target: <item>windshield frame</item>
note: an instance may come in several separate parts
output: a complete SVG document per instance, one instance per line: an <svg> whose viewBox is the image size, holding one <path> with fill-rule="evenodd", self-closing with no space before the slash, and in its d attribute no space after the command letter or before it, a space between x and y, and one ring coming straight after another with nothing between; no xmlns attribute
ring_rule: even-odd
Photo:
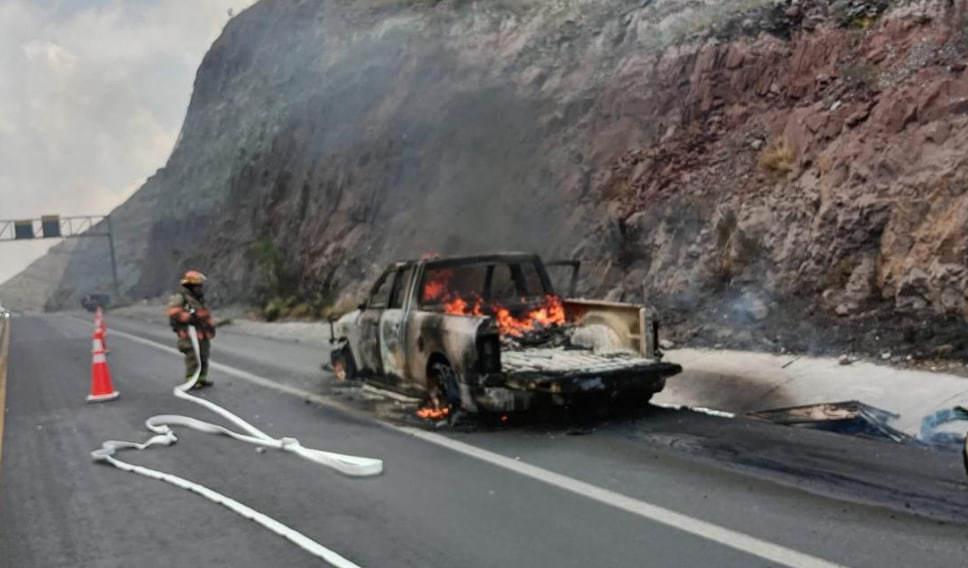
<svg viewBox="0 0 968 568"><path fill-rule="evenodd" d="M548 295L556 295L552 283L539 256L531 254L507 254L449 259L444 259L425 262L420 274L419 282L414 294L414 300L421 309L432 309L442 306L444 302L429 303L423 301L423 291L429 276L432 272L449 269L457 269L475 266L483 266L487 267L481 300L490 301L493 274L495 266L504 265L512 267L512 272L523 273L523 269L519 267L514 271L515 265L531 264L539 278L542 290L536 292L520 298L508 299L502 299L502 303L514 305L519 304L527 304L537 300L543 301Z"/></svg>

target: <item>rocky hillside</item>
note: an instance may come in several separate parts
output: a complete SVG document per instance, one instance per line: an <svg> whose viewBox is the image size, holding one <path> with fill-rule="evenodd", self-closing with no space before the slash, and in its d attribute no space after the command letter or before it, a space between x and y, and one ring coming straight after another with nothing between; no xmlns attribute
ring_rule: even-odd
<svg viewBox="0 0 968 568"><path fill-rule="evenodd" d="M315 312L354 295L385 261L430 252L453 253L499 248L533 249L549 256L574 256L585 261L584 293L653 303L681 341L780 350L851 349L897 355L968 357L968 199L964 161L968 156L968 0L533 0L351 1L263 0L230 21L199 69L182 135L167 165L115 213L124 290L130 297L158 296L171 286L179 269L196 265L215 276L219 300L258 303L291 296ZM77 243L61 280L45 297L48 309L72 305L80 294L110 285L98 267L104 256L94 239ZM56 262L48 257L0 290L5 297L37 271Z"/></svg>

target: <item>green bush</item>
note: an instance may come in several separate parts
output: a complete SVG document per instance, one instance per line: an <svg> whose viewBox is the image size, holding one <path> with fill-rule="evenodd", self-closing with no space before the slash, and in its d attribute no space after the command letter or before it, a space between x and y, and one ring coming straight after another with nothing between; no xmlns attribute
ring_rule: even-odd
<svg viewBox="0 0 968 568"><path fill-rule="evenodd" d="M295 298L290 296L285 298L279 297L275 297L269 300L263 309L263 317L268 321L272 322L287 317L290 313L293 306L296 302Z"/></svg>

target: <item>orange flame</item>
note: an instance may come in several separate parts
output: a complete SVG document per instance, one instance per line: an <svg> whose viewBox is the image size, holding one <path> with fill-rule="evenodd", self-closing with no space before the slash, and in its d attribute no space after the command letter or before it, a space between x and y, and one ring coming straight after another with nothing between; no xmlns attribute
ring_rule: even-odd
<svg viewBox="0 0 968 568"><path fill-rule="evenodd" d="M445 299L448 289L449 282L453 275L453 272L449 270L441 270L434 273L434 278L425 282L422 293L422 301L425 303L433 303Z"/></svg>
<svg viewBox="0 0 968 568"><path fill-rule="evenodd" d="M542 305L530 311L521 317L515 317L508 308L496 303L489 306L497 322L500 334L518 337L535 330L561 325L566 322L565 312L561 299L554 295L547 295ZM461 297L455 297L443 305L446 313L455 315L478 316L488 315L484 312L482 300L478 298L471 304Z"/></svg>
<svg viewBox="0 0 968 568"><path fill-rule="evenodd" d="M481 316L485 316L482 302L480 298L475 299L474 303L470 304L461 297L455 297L444 304L444 309L445 313L456 315Z"/></svg>
<svg viewBox="0 0 968 568"><path fill-rule="evenodd" d="M457 297L452 300L444 304L444 309L446 313L451 314L460 314L462 315L466 313L468 305L466 301L459 297Z"/></svg>
<svg viewBox="0 0 968 568"><path fill-rule="evenodd" d="M421 419L438 421L447 418L450 412L448 407L439 408L425 407L417 410L416 415Z"/></svg>

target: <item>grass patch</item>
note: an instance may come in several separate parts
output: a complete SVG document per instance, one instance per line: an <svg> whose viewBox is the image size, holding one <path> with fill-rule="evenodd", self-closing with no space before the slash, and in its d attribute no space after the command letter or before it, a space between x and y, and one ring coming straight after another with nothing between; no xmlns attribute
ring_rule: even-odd
<svg viewBox="0 0 968 568"><path fill-rule="evenodd" d="M289 297L273 297L266 303L262 310L262 314L266 321L273 322L288 316L292 308L296 303L296 299L291 296Z"/></svg>

